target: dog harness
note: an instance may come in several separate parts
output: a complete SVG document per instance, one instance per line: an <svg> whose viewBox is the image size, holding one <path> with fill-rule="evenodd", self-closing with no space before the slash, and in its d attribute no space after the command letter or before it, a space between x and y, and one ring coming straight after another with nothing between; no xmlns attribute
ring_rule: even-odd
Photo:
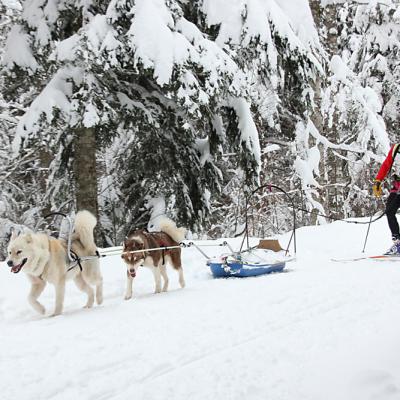
<svg viewBox="0 0 400 400"><path fill-rule="evenodd" d="M82 258L78 256L79 255L72 250L70 250L70 256L68 259L68 261L72 259L73 261L69 267L67 271L68 272L77 266L79 266L79 268L81 272L83 271L82 262ZM100 254L98 250L96 250L95 255L91 256L88 256L84 257L84 261L88 259L89 258L100 258Z"/></svg>
<svg viewBox="0 0 400 400"><path fill-rule="evenodd" d="M67 271L68 272L74 268L78 265L81 272L82 272L83 268L81 263L81 259L80 258L74 251L70 250L70 258L74 259L73 260L73 262L70 266Z"/></svg>

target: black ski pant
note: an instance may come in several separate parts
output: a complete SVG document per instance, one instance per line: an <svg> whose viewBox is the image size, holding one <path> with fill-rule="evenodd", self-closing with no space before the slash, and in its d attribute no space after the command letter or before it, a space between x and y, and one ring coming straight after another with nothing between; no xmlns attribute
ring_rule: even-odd
<svg viewBox="0 0 400 400"><path fill-rule="evenodd" d="M392 236L393 240L400 239L400 234L399 225L396 217L396 213L397 211L400 207L400 194L396 193L390 193L387 200L386 205L386 213L389 226Z"/></svg>

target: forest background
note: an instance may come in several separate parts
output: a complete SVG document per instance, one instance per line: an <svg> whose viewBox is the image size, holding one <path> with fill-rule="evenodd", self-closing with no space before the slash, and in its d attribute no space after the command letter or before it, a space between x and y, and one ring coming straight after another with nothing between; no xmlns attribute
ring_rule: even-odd
<svg viewBox="0 0 400 400"><path fill-rule="evenodd" d="M297 207L296 226L324 223L333 218L368 216L383 208L381 201L371 198L371 183L392 142L399 142L400 80L400 3L392 0L370 1L288 0L98 0L0 0L0 252L4 252L11 226L20 225L35 229L58 229L55 223L44 217L52 211L68 213L85 207L98 216L97 240L101 246L120 244L130 229L156 225L157 217L166 214L189 229L193 237L230 237L243 232L246 199L259 185L266 185L247 206L251 234L266 236L291 229L293 211L283 193L273 190L268 184L277 185L289 194Z"/></svg>

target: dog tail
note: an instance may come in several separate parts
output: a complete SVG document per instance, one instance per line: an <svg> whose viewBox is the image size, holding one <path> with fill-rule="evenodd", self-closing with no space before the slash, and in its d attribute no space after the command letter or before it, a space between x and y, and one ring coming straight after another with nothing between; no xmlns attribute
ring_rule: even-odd
<svg viewBox="0 0 400 400"><path fill-rule="evenodd" d="M96 217L87 210L82 210L77 213L75 218L74 231L75 237L80 240L82 244L86 249L95 251L97 247L94 240L94 235L93 230L97 223Z"/></svg>
<svg viewBox="0 0 400 400"><path fill-rule="evenodd" d="M179 243L180 242L185 238L186 233L186 229L182 227L178 228L174 222L170 219L166 217L161 217L159 223L159 227L160 231L161 231L168 234L172 239Z"/></svg>

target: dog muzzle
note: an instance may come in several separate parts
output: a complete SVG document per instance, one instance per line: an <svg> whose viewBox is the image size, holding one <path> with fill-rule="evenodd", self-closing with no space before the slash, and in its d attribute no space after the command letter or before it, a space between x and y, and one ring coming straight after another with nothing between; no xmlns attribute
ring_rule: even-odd
<svg viewBox="0 0 400 400"><path fill-rule="evenodd" d="M129 274L132 278L136 277L136 271L133 267L131 270L130 268L128 272Z"/></svg>
<svg viewBox="0 0 400 400"><path fill-rule="evenodd" d="M20 272L20 271L26 263L27 262L27 258L24 258L21 263L16 265L11 264L8 264L10 268L11 266L11 272L16 273Z"/></svg>

